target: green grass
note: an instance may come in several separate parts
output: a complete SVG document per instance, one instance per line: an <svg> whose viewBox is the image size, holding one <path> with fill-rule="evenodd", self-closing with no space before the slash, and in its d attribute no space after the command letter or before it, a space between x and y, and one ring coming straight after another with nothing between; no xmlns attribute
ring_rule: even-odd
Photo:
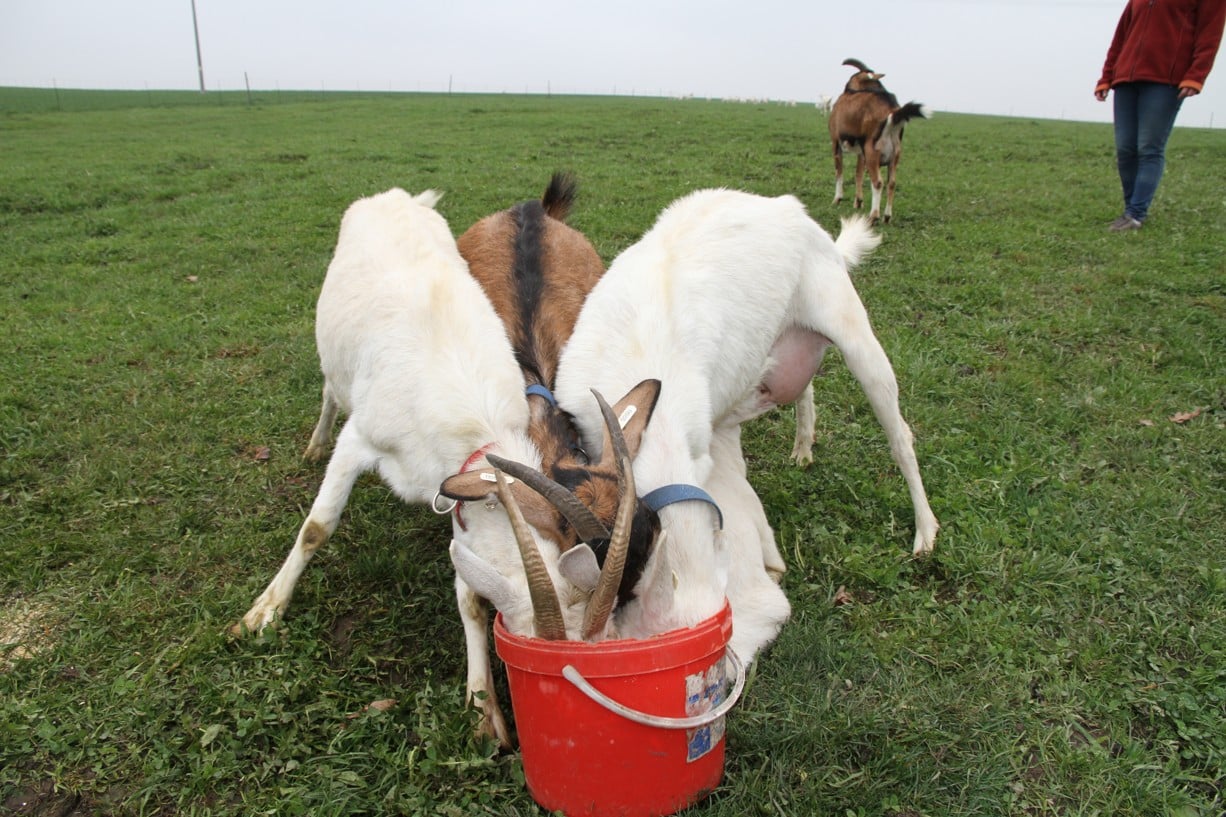
<svg viewBox="0 0 1226 817"><path fill-rule="evenodd" d="M442 519L398 503L373 477L360 481L336 536L305 573L282 631L239 643L224 636L286 555L323 472L299 459L319 409L312 309L344 207L390 186L447 191L439 207L457 233L481 216L538 194L554 169L574 169L582 189L573 219L607 260L636 239L671 199L702 186L799 195L817 220L838 231L824 121L811 107L619 98L375 95L239 96L0 91L0 447L0 814L536 814L517 757L474 742L462 697L464 657ZM1135 235L1104 232L1119 209L1109 126L941 114L909 128L895 211L882 246L855 275L898 380L941 534L935 559L912 562L910 502L870 409L835 353L818 385L819 438L813 467L790 465L791 413L780 412L746 427L749 468L786 556L793 618L755 667L745 697L729 718L726 781L693 815L1219 815L1226 807L1226 462L1226 239L1226 148L1218 131L1177 129L1151 221ZM832 603L841 586L854 603Z"/></svg>

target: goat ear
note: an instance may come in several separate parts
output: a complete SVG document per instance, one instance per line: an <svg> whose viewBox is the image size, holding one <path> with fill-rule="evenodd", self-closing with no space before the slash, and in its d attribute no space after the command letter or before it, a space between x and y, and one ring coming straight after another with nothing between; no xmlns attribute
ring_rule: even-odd
<svg viewBox="0 0 1226 817"><path fill-rule="evenodd" d="M593 549L585 543L581 543L564 552L559 559L558 568L561 575L577 587L588 592L594 590L599 581L601 570Z"/></svg>
<svg viewBox="0 0 1226 817"><path fill-rule="evenodd" d="M669 558L668 533L664 531L659 537L644 569L644 573L636 587L636 595L645 610L661 613L670 610L676 589L676 575Z"/></svg>
<svg viewBox="0 0 1226 817"><path fill-rule="evenodd" d="M526 520L543 535L555 541L560 543L561 535L557 530L559 513L545 498L522 482L517 480L510 486Z"/></svg>
<svg viewBox="0 0 1226 817"><path fill-rule="evenodd" d="M487 468L454 475L445 479L440 488L440 493L448 498L468 502L482 501L497 492L493 470ZM510 486L527 522L545 535L557 527L557 513L549 503L539 494L519 480L514 480ZM561 539L559 534L550 538Z"/></svg>
<svg viewBox="0 0 1226 817"><path fill-rule="evenodd" d="M717 580L726 593L730 569L730 548L723 530L716 530L714 540L714 554Z"/></svg>
<svg viewBox="0 0 1226 817"><path fill-rule="evenodd" d="M453 539L449 550L452 562L460 579L477 595L490 601L499 612L509 615L515 606L515 597L509 581L488 562L478 556L468 547Z"/></svg>
<svg viewBox="0 0 1226 817"><path fill-rule="evenodd" d="M618 417L631 459L636 457L641 440L653 413L661 391L661 381L657 379L648 379L640 382L613 406L614 414ZM605 429L602 450L602 457L611 456L612 447L608 432Z"/></svg>
<svg viewBox="0 0 1226 817"><path fill-rule="evenodd" d="M474 471L457 474L447 478L440 487L440 493L449 498L462 501L476 501L496 492L495 484L492 480L492 471Z"/></svg>

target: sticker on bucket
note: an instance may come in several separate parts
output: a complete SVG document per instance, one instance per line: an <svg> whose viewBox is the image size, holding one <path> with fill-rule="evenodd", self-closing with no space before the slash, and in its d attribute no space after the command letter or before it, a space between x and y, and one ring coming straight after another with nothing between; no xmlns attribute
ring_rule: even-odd
<svg viewBox="0 0 1226 817"><path fill-rule="evenodd" d="M686 676L686 716L700 716L714 709L723 701L727 682L723 657L705 671ZM725 728L724 716L720 716L712 722L698 728L687 730L687 762L693 762L710 752L724 736Z"/></svg>

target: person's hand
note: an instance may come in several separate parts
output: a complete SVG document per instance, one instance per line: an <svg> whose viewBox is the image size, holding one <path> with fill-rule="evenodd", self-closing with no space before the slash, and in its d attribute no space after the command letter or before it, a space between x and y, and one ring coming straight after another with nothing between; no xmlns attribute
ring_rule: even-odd
<svg viewBox="0 0 1226 817"><path fill-rule="evenodd" d="M1105 101L1108 95L1109 89L1105 88L1094 91L1094 97L1099 101Z"/></svg>
<svg viewBox="0 0 1226 817"><path fill-rule="evenodd" d="M1182 100L1196 95L1200 92L1196 89L1191 87L1180 87L1178 94L1178 98Z"/></svg>

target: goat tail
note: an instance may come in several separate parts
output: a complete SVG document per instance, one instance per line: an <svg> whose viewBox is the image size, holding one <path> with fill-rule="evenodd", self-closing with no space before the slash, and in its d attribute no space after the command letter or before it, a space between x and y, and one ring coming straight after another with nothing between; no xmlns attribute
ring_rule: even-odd
<svg viewBox="0 0 1226 817"><path fill-rule="evenodd" d="M433 209L439 200L443 197L443 193L439 191L428 189L414 196L413 200L420 205L426 207Z"/></svg>
<svg viewBox="0 0 1226 817"><path fill-rule="evenodd" d="M857 265L881 243L881 236L872 230L869 220L862 215L841 219L841 231L835 243L836 248L843 258L846 265L849 270Z"/></svg>
<svg viewBox="0 0 1226 817"><path fill-rule="evenodd" d="M892 112L889 118L889 123L896 126L900 126L913 119L918 118L927 119L931 118L931 110L924 105L913 101L898 108Z"/></svg>
<svg viewBox="0 0 1226 817"><path fill-rule="evenodd" d="M547 215L559 221L566 221L577 195L577 183L573 175L568 172L559 171L554 173L541 199L541 203Z"/></svg>

